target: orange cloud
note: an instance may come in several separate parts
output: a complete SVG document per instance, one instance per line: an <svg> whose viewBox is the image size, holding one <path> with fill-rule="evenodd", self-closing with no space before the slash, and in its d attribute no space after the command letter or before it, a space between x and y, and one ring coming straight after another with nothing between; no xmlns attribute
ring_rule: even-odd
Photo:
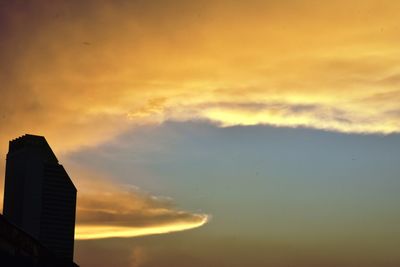
<svg viewBox="0 0 400 267"><path fill-rule="evenodd" d="M400 132L399 104L394 97L382 97L386 95L397 95L400 57L396 44L398 40L397 24L399 3L395 1L364 1L361 6L346 2L302 4L302 1L275 3L267 1L206 1L202 4L180 1L143 3L139 1L90 1L79 5L73 2L55 3L43 0L32 4L20 4L14 1L7 1L0 7L2 39L0 54L2 65L0 75L2 102L0 107L1 143L24 132L44 134L64 152L105 141L133 126L145 123L160 123L166 120L208 120L223 126L264 124L273 126L306 127L344 132L389 134ZM300 106L312 106L316 108L295 112ZM263 108L248 108L259 104Z"/></svg>
<svg viewBox="0 0 400 267"><path fill-rule="evenodd" d="M207 223L209 216L204 214L195 214L179 210L172 206L171 200L154 197L136 190L125 191L109 184L106 190L90 193L83 192L79 197L77 212L78 212L78 221L75 235L76 239L92 239L118 237L131 237L147 235L168 233L187 230L199 227Z"/></svg>
<svg viewBox="0 0 400 267"><path fill-rule="evenodd" d="M135 187L116 185L105 179L102 176L90 171L79 168L72 168L73 173L78 174L80 179L75 181L79 190L77 208L77 223L75 231L75 239L81 240L120 237L133 237L147 235L162 234L187 230L199 227L205 224L209 219L209 215L188 212L178 209L170 198L154 196Z"/></svg>
<svg viewBox="0 0 400 267"><path fill-rule="evenodd" d="M222 126L266 124L281 127L304 127L353 133L371 133L384 134L400 132L399 104L392 95L399 95L398 84L400 54L396 45L398 39L396 11L400 4L395 1L364 1L361 6L346 2L302 4L302 1L275 3L267 1L206 1L202 4L174 1L166 5L161 1L146 4L139 1L90 1L79 5L71 2L57 3L43 0L33 4L21 5L14 1L6 1L1 8L2 39L0 57L2 64L0 77L2 101L0 108L1 143L24 132L44 134L63 151L70 151L85 145L91 145L106 141L129 128L146 123L161 123L166 120L208 120ZM298 110L306 105L314 108Z"/></svg>

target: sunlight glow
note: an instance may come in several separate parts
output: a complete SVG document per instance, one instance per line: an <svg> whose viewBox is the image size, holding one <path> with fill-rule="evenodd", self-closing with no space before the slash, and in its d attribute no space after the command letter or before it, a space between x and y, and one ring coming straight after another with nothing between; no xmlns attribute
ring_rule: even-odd
<svg viewBox="0 0 400 267"><path fill-rule="evenodd" d="M75 235L75 239L80 240L98 239L109 238L123 238L136 237L140 236L162 234L183 231L192 229L200 227L204 225L209 221L210 217L207 215L202 215L202 219L198 222L188 223L178 223L170 225L153 226L143 227L136 227L101 225L77 225Z"/></svg>

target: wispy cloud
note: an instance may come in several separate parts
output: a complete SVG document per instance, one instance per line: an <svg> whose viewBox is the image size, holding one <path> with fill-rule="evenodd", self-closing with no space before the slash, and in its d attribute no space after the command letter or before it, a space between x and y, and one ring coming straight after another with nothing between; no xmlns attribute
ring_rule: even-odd
<svg viewBox="0 0 400 267"><path fill-rule="evenodd" d="M200 5L176 0L167 5L141 2L87 1L85 5L66 2L55 4L42 0L33 5L7 1L1 5L1 43L0 58L2 65L0 74L2 103L0 107L1 143L21 133L28 132L44 134L63 151L103 142L136 125L162 122L166 120L208 120L222 126L267 124L276 126L304 127L352 133L388 134L400 132L399 102L394 100L399 93L398 83L400 55L394 41L398 39L396 9L399 3L385 0L385 5L367 0L362 6L336 3L308 5L282 3L278 5L265 1L238 2L212 1ZM291 5L297 5L296 12L291 9ZM369 16L376 11L381 16ZM325 18L336 17L334 22Z"/></svg>
<svg viewBox="0 0 400 267"><path fill-rule="evenodd" d="M160 234L187 230L199 227L205 224L209 219L209 215L205 214L200 214L184 211L176 207L171 198L154 196L136 187L116 185L107 180L101 178L101 175L91 173L91 178L87 178L88 171L81 173L78 185L81 189L78 195L77 216L77 223L75 235L76 239L92 239L122 237L133 237L147 235Z"/></svg>

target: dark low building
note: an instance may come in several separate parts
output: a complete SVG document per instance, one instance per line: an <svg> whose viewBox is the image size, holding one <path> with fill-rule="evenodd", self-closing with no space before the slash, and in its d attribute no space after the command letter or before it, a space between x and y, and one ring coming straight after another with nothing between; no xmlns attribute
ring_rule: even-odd
<svg viewBox="0 0 400 267"><path fill-rule="evenodd" d="M44 137L33 135L25 135L10 142L7 157L4 196L3 216L1 220L0 245L10 246L14 249L9 250L0 248L2 252L15 258L25 259L30 258L34 264L41 263L33 266L52 266L43 264L41 259L45 259L44 264L55 261L67 263L73 263L74 235L77 191L68 174L58 160ZM14 236L7 235L4 229L13 229ZM18 251L10 254L9 251ZM6 266L1 263L0 266Z"/></svg>
<svg viewBox="0 0 400 267"><path fill-rule="evenodd" d="M5 267L80 267L71 261L58 257L47 248L43 246L40 242L7 220L4 216L0 214L0 266Z"/></svg>

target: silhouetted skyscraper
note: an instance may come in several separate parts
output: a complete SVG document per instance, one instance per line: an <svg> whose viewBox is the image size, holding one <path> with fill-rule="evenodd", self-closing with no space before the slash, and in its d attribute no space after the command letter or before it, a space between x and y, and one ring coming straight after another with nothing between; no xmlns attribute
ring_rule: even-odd
<svg viewBox="0 0 400 267"><path fill-rule="evenodd" d="M58 160L44 137L32 135L25 135L10 142L7 156L3 213L6 218L38 240L45 246L59 256L68 260L73 260L74 240L74 233L77 190L62 165L58 164Z"/></svg>

